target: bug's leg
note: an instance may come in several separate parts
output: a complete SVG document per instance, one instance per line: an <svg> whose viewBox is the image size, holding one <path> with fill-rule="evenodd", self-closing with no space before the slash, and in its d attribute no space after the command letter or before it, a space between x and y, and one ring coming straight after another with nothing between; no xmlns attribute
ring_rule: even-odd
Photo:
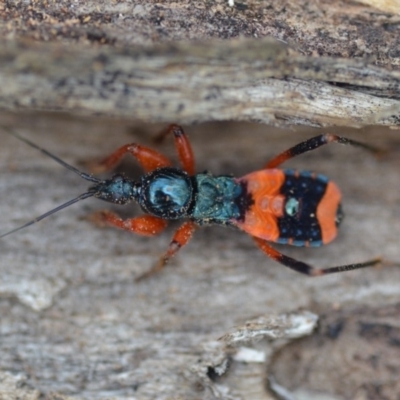
<svg viewBox="0 0 400 400"><path fill-rule="evenodd" d="M180 162L184 170L190 175L195 175L195 163L194 154L189 140L182 127L176 124L172 124L159 133L156 138L156 141L162 141L167 135L172 134L174 135L175 144L178 154Z"/></svg>
<svg viewBox="0 0 400 400"><path fill-rule="evenodd" d="M264 240L259 238L253 237L253 238L260 249L269 257L276 261L297 272L310 276L320 276L328 274L348 271L367 267L371 266L376 265L382 262L381 258L378 258L361 263L351 264L341 266L337 266L325 269L321 269L310 266L310 265L294 259L283 254L276 250L272 247Z"/></svg>
<svg viewBox="0 0 400 400"><path fill-rule="evenodd" d="M337 135L326 133L309 139L300 143L276 156L265 165L264 168L274 168L278 166L284 162L294 157L302 154L306 152L314 150L324 145L335 142L340 144L353 146L360 147L377 155L381 154L382 150L366 144L343 137Z"/></svg>
<svg viewBox="0 0 400 400"><path fill-rule="evenodd" d="M129 219L124 220L116 214L112 212L107 210L103 210L95 213L90 216L90 220L97 224L101 226L109 225L123 229L141 235L148 236L152 236L156 235L160 233L166 228L168 221L154 216L148 215L144 215Z"/></svg>
<svg viewBox="0 0 400 400"><path fill-rule="evenodd" d="M104 172L113 169L121 160L123 156L127 153L131 154L139 163L146 172L152 171L157 168L171 166L172 164L170 160L165 156L157 151L147 147L133 143L122 146L105 159L95 164L90 166L91 170L96 173Z"/></svg>
<svg viewBox="0 0 400 400"><path fill-rule="evenodd" d="M195 223L191 221L187 221L178 228L173 237L165 254L161 257L156 265L148 271L136 278L136 281L139 281L148 277L162 270L171 258L184 246L188 243L192 236L196 227Z"/></svg>

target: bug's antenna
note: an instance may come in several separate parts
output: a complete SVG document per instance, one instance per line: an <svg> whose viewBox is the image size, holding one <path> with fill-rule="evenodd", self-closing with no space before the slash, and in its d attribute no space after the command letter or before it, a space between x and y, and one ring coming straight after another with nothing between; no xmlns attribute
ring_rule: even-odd
<svg viewBox="0 0 400 400"><path fill-rule="evenodd" d="M94 191L91 191L84 193L77 197L55 208L28 222L23 225L12 230L1 235L0 234L0 238L2 238L13 233L25 228L61 210L81 200L94 196L96 192Z"/></svg>
<svg viewBox="0 0 400 400"><path fill-rule="evenodd" d="M97 183L101 183L102 181L100 179L96 178L89 174L85 173L70 165L61 159L27 139L12 131L8 128L0 125L1 129L23 142L34 148L38 150L42 153L51 158L58 163L69 170L77 174L82 178L89 181Z"/></svg>

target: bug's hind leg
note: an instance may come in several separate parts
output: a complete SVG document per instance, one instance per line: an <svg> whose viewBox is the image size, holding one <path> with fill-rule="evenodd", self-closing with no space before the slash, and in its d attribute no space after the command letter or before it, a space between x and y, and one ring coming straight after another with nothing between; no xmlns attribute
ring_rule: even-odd
<svg viewBox="0 0 400 400"><path fill-rule="evenodd" d="M191 238L196 227L195 222L189 221L183 224L178 228L173 237L165 254L160 258L158 263L152 268L148 271L136 278L136 281L139 281L149 277L158 272L162 270L171 258L184 246L188 243Z"/></svg>
<svg viewBox="0 0 400 400"><path fill-rule="evenodd" d="M304 274L308 276L320 276L328 274L348 271L367 267L376 265L381 263L383 259L378 258L361 263L352 264L340 266L330 267L332 268L322 269L316 268L300 261L294 259L283 254L276 250L272 247L264 240L259 238L253 237L253 238L258 246L267 256L293 270L300 273Z"/></svg>
<svg viewBox="0 0 400 400"><path fill-rule="evenodd" d="M362 148L375 154L375 155L379 155L383 153L382 150L366 144L360 142L336 135L327 133L325 134L319 135L302 142L287 150L278 155L265 164L264 168L274 168L278 166L284 162L292 158L302 154L306 152L314 150L324 145L331 143L337 143L345 145L349 145Z"/></svg>
<svg viewBox="0 0 400 400"><path fill-rule="evenodd" d="M106 210L96 212L89 217L90 220L98 225L103 226L109 225L141 235L146 236L154 236L162 232L166 228L168 221L154 216L146 215L136 217L124 220L114 213Z"/></svg>
<svg viewBox="0 0 400 400"><path fill-rule="evenodd" d="M178 155L181 164L184 170L190 175L195 175L195 160L193 151L189 140L182 127L176 124L172 124L159 133L156 138L156 141L162 141L167 135L172 134L174 135L175 145Z"/></svg>

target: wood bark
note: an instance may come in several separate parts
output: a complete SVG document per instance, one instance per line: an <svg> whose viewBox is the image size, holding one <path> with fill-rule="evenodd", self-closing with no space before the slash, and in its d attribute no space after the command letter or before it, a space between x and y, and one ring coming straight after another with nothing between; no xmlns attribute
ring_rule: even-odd
<svg viewBox="0 0 400 400"><path fill-rule="evenodd" d="M115 3L85 2L84 8L66 1L49 4L45 2L27 6L25 2L10 2L3 4L1 34L6 40L0 51L0 107L11 110L55 110L78 114L115 116L154 122L158 121L188 123L212 120L251 120L280 126L298 124L313 126L343 125L359 127L373 124L391 126L399 125L399 57L400 41L398 17L358 4L343 2L278 2L253 1L245 4L236 2L232 8L227 2L192 3L154 2L142 4L123 1ZM247 37L247 40L217 41L228 38Z"/></svg>
<svg viewBox="0 0 400 400"><path fill-rule="evenodd" d="M318 171L337 181L343 193L346 217L337 240L332 245L319 249L278 248L286 254L320 267L363 261L381 255L395 265L309 280L265 258L245 233L214 227L199 229L191 242L160 275L137 284L133 279L148 269L168 245L176 225L158 237L149 239L93 226L85 216L108 205L88 200L0 241L0 399L7 399L157 399L273 399L276 392L293 394L294 398L320 399L321 393L336 399L357 398L397 399L398 344L399 248L398 134L386 128L399 126L399 16L380 2L375 7L347 1L233 1L183 2L91 1L8 1L0 4L0 125L8 126L85 171L88 162L103 157L122 144L133 142L154 146L150 138L162 127L148 122L188 123L228 120L237 122L210 123L187 127L197 159L197 170L240 176L260 168L271 157L318 132L314 127L340 126L364 127L360 130L328 129L391 150L379 161L360 150L333 145L288 163L288 167ZM0 153L1 233L14 228L88 189L77 177L0 130ZM155 148L176 159L171 142ZM296 341L294 333L310 334L318 319L320 325L308 339ZM129 161L121 167L134 177L141 173ZM255 121L292 128L287 130L236 121ZM113 208L125 217L139 214L140 210ZM304 125L308 130L294 129L292 125Z"/></svg>
<svg viewBox="0 0 400 400"><path fill-rule="evenodd" d="M379 360L380 376L375 376L373 366L355 371L346 358L347 348L351 349L355 364L363 354L354 343L368 344L368 338L353 327L336 341L336 363L341 365L343 375L352 374L351 384L343 387L337 374L332 378L329 357L323 356L317 372L308 365L310 358L319 356L312 341L305 344L301 354L289 347L287 357L301 357L301 371L310 371L305 380L298 378L288 385L292 370L283 369L286 358L269 358L285 343L270 336L271 323L252 320L262 317L266 322L275 316L305 309L321 316L324 328L318 332L323 341L332 341L330 330L341 320L340 310L344 310L344 322L371 324L381 333L383 323L396 335L396 315L375 319L376 311L399 302L399 268L387 266L320 278L307 278L273 262L258 251L250 238L242 232L216 227L198 229L189 245L157 276L139 283L133 280L153 265L171 240L176 223L159 237L147 238L112 229L99 229L85 217L108 205L94 200L87 200L1 240L0 327L0 392L9 394L9 398L74 398L200 399L271 399L266 379L274 376L273 389L280 385L293 391L306 390L309 399L318 398L321 388L313 374L327 384L325 392L337 398L348 398L360 386L370 395L381 384L394 382L399 358L382 333L377 346L394 357ZM332 245L319 249L295 249L280 245L281 252L320 267L363 261L381 255L393 262L400 260L397 239L400 235L398 177L398 140L396 132L377 135L376 131L363 130L351 137L393 150L381 160L376 160L361 150L332 145L291 162L288 166L326 174L339 184L344 196L343 206L346 217L337 240ZM86 190L86 182L2 131L0 149L2 232L12 229ZM100 158L124 143L135 142L152 145L146 137L156 134L160 127L134 126L125 122L94 119L89 121L64 118L3 115L3 121L72 164L85 168L86 161ZM255 124L207 124L188 128L197 159L197 170L240 176L260 168L268 158L309 136L310 132L298 133L294 143L293 134ZM111 207L125 218L140 213L136 208ZM176 160L171 142L157 148ZM129 163L122 169L134 177L140 172ZM288 330L275 321L275 332ZM371 348L371 357L380 353ZM365 386L372 378L374 385ZM267 365L273 373L267 375Z"/></svg>

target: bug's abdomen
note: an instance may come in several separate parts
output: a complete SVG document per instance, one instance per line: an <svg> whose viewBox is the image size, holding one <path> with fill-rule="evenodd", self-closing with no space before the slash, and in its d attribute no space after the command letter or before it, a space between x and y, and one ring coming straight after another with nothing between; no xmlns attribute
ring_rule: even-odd
<svg viewBox="0 0 400 400"><path fill-rule="evenodd" d="M240 178L241 183L247 183L247 190L253 200L252 204L245 213L243 221L237 221L235 225L252 235L269 241L300 246L320 246L333 240L337 234L337 228L342 218L342 213L340 203L341 195L337 185L323 175L304 171L300 172L291 170L268 169L255 172Z"/></svg>

